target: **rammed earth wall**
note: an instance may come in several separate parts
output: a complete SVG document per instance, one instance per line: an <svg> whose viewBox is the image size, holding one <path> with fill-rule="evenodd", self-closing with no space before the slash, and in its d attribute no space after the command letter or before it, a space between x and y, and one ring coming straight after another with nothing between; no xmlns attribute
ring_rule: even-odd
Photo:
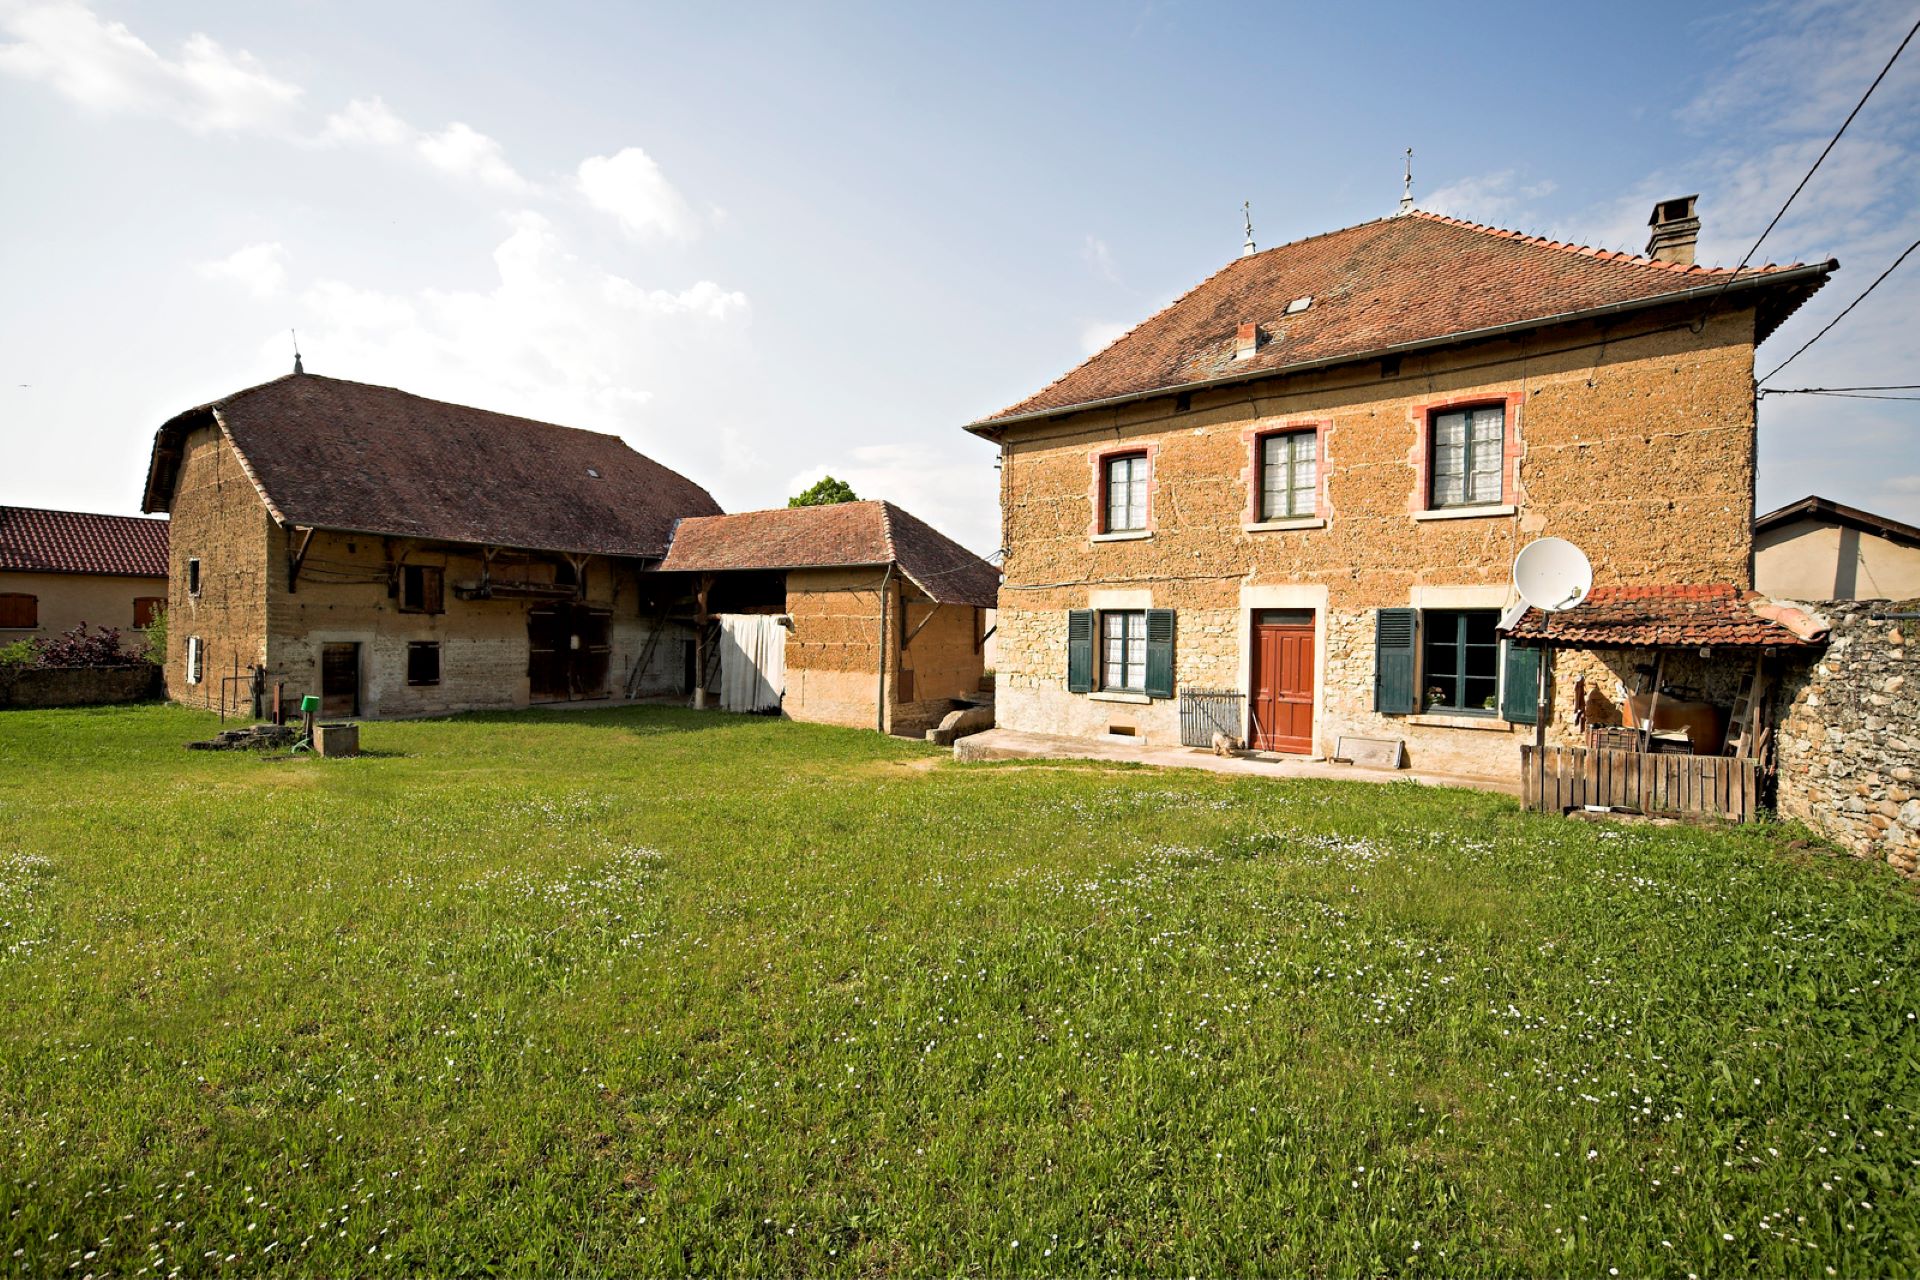
<svg viewBox="0 0 1920 1280"><path fill-rule="evenodd" d="M1920 869L1920 644L1920 623L1908 618L1875 620L1873 614L1920 614L1920 601L1826 601L1814 606L1834 627L1826 651L1819 659L1794 670L1779 690L1776 746L1779 778L1778 809L1862 858L1885 862L1908 876Z"/></svg>

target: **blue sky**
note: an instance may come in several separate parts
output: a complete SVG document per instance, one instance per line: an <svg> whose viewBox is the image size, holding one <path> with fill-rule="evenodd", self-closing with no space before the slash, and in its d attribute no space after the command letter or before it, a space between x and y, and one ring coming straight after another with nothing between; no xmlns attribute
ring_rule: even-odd
<svg viewBox="0 0 1920 1280"><path fill-rule="evenodd" d="M730 511L775 504L825 470L909 507L984 552L998 544L993 452L961 426L1035 389L1238 253L1245 199L1263 247L1391 212L1409 145L1422 207L1587 243L1640 250L1654 199L1700 191L1703 261L1737 262L1919 12L1910 0L1768 6L1633 4L1560 17L1539 6L734 6L81 3L77 0L0 0L0 502L134 511L153 427L176 410L287 371L295 327L311 370L612 432L707 485ZM1776 261L1839 256L1844 270L1760 352L1763 371L1787 356L1920 233L1920 49L1910 50L1759 256ZM1813 493L1920 521L1920 404L1791 396L1762 402L1761 507ZM1920 254L1779 380L1790 387L1920 382Z"/></svg>

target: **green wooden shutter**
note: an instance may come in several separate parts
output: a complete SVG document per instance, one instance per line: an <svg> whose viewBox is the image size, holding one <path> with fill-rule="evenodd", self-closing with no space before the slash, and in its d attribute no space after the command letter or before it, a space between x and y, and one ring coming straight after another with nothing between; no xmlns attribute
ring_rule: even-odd
<svg viewBox="0 0 1920 1280"><path fill-rule="evenodd" d="M1508 642L1505 647L1505 663L1500 707L1502 719L1515 724L1536 724L1539 714L1538 689L1542 651Z"/></svg>
<svg viewBox="0 0 1920 1280"><path fill-rule="evenodd" d="M1383 608L1376 610L1375 711L1382 714L1413 714L1417 708L1415 684L1415 655L1417 611L1410 608Z"/></svg>
<svg viewBox="0 0 1920 1280"><path fill-rule="evenodd" d="M1174 657L1175 611L1170 609L1151 609L1146 611L1146 655L1144 689L1150 698L1169 699L1174 696Z"/></svg>
<svg viewBox="0 0 1920 1280"><path fill-rule="evenodd" d="M1095 614L1092 610L1070 610L1068 616L1068 658L1067 685L1069 693L1088 693L1093 689Z"/></svg>

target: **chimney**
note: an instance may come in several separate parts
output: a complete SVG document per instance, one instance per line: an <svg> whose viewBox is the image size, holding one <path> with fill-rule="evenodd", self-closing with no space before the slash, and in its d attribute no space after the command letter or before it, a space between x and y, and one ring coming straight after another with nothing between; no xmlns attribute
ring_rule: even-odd
<svg viewBox="0 0 1920 1280"><path fill-rule="evenodd" d="M1236 360L1248 359L1254 355L1258 345L1258 325L1253 322L1246 322L1238 325L1234 356Z"/></svg>
<svg viewBox="0 0 1920 1280"><path fill-rule="evenodd" d="M1701 223L1695 212L1697 194L1663 200L1655 205L1648 224L1652 229L1646 252L1648 256L1657 261L1689 267L1695 263L1695 250Z"/></svg>

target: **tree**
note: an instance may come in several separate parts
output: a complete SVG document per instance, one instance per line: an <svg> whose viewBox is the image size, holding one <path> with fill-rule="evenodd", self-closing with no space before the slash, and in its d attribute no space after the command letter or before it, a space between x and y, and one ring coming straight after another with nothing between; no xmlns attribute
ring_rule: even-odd
<svg viewBox="0 0 1920 1280"><path fill-rule="evenodd" d="M789 499L789 508L822 505L830 505L860 500L850 485L829 475L824 477L800 494Z"/></svg>

